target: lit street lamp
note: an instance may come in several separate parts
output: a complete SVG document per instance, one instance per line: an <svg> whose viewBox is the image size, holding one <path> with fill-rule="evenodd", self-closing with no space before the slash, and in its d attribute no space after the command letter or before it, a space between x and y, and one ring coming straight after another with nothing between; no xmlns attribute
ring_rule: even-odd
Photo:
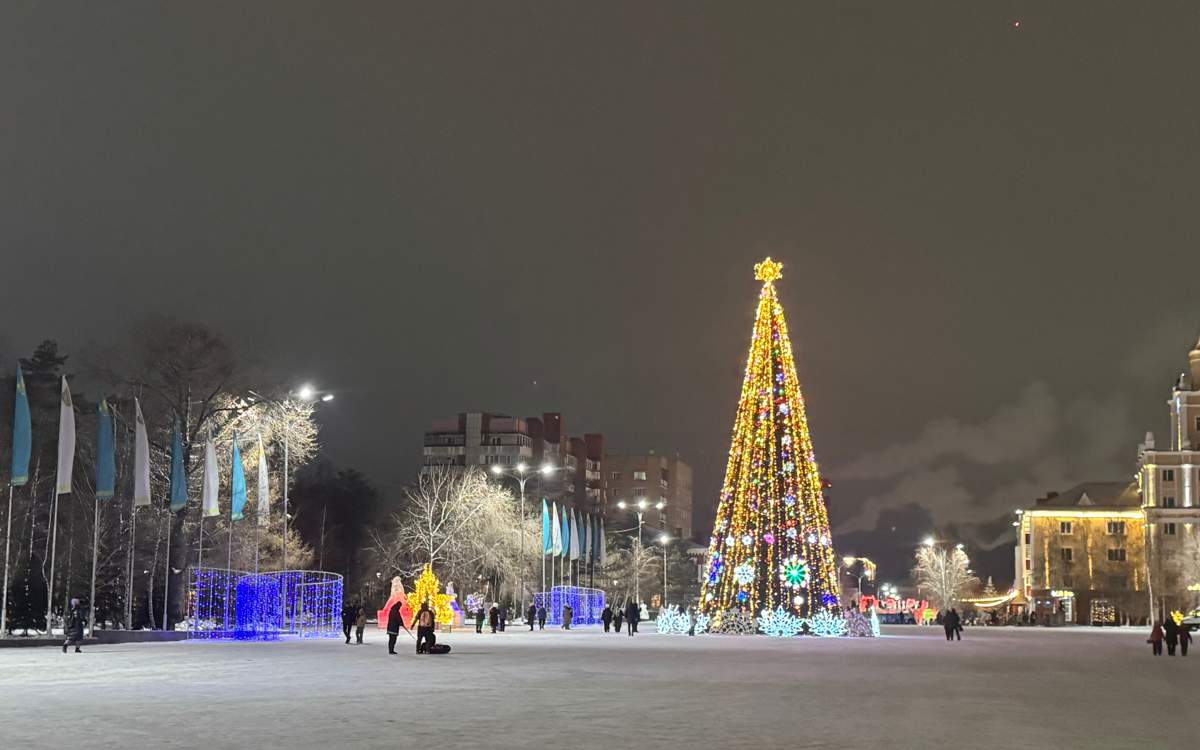
<svg viewBox="0 0 1200 750"><path fill-rule="evenodd" d="M643 519L647 504L645 498L639 498L635 504L635 511L638 522L638 544L639 558L642 545L642 535ZM635 581L635 599L640 606L640 571L635 569L634 575ZM618 508L623 510L631 507L624 500L617 503ZM661 501L653 506L660 511L667 505Z"/></svg>
<svg viewBox="0 0 1200 750"><path fill-rule="evenodd" d="M525 552L525 541L523 525L525 521L525 490L526 482L531 478L538 475L548 477L556 471L566 467L555 467L547 462L541 466L537 473L531 472L528 465L520 461L515 467L515 471L507 471L503 466L497 465L491 466L491 472L498 477L507 476L517 480L519 488L519 510L521 521L521 526L518 530L520 537L520 550L519 555L521 575L520 585L521 589L519 604L520 611L524 612L526 597L525 569L524 565L526 561Z"/></svg>
<svg viewBox="0 0 1200 750"><path fill-rule="evenodd" d="M668 573L667 564L667 544L671 541L671 537L664 533L658 538L663 550L663 596L661 606L664 610L667 603L667 577Z"/></svg>

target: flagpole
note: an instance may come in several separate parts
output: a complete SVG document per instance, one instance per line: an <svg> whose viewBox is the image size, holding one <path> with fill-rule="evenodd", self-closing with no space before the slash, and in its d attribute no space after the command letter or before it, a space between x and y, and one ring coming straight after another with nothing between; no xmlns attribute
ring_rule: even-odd
<svg viewBox="0 0 1200 750"><path fill-rule="evenodd" d="M137 506L131 504L129 547L126 587L127 588L125 620L126 629L132 629L132 603L134 592L133 580L134 576L133 570L135 551L135 540L136 518Z"/></svg>
<svg viewBox="0 0 1200 750"><path fill-rule="evenodd" d="M100 527L99 516L99 512L98 491L94 495L94 524L93 547L91 578L89 601L90 605L89 624L89 637L94 637L94 632L96 606L95 603L95 590L96 570L98 555L99 527Z"/></svg>
<svg viewBox="0 0 1200 750"><path fill-rule="evenodd" d="M165 631L168 617L168 601L171 560L170 556L171 548L171 534L173 522L173 515L168 511L168 530L166 544L166 555L164 579L163 600L163 613L161 627Z"/></svg>
<svg viewBox="0 0 1200 750"><path fill-rule="evenodd" d="M9 557L11 537L11 525L13 501L14 486L10 483L6 520L6 537L4 561L3 587L0 591L0 638L6 637L7 632L6 624L9 569Z"/></svg>
<svg viewBox="0 0 1200 750"><path fill-rule="evenodd" d="M54 492L52 499L51 517L50 521L51 530L50 572L48 582L48 597L46 614L47 636L51 635L52 609L54 590L54 581L56 550L57 524L57 517L59 501L59 496L56 485L52 485Z"/></svg>

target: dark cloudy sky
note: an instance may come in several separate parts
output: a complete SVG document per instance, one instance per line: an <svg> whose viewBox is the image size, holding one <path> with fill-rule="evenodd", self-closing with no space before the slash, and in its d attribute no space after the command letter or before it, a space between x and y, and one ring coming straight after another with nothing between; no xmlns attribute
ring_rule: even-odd
<svg viewBox="0 0 1200 750"><path fill-rule="evenodd" d="M419 460L421 431L432 418L471 408L521 413L561 409L570 432L603 431L612 451L678 450L697 467L697 501L711 500L720 481L756 293L750 265L768 252L787 264L780 289L795 342L819 458L835 484L830 509L845 547L894 561L933 525L991 520L1051 488L1130 475L1140 434L1165 427L1163 399L1200 325L1196 266L1200 5L1111 3L335 3L7 2L0 11L0 223L3 247L0 344L7 360L48 336L79 352L126 336L132 319L167 313L215 326L286 378L311 378L340 394L324 415L327 452L341 464L362 467L387 489L407 480Z"/></svg>

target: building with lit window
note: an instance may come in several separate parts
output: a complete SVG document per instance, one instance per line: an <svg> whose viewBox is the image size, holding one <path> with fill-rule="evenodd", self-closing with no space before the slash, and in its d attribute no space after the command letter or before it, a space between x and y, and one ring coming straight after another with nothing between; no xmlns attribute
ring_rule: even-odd
<svg viewBox="0 0 1200 750"><path fill-rule="evenodd" d="M693 531L692 521L693 505L691 466L677 455L669 456L652 453L609 455L604 465L608 500L608 518L620 522L622 513L632 518L633 507L640 501L646 505L643 524L681 539L691 538ZM618 506L622 501L629 507L623 511Z"/></svg>
<svg viewBox="0 0 1200 750"><path fill-rule="evenodd" d="M1029 608L1043 622L1115 624L1121 618L1144 618L1148 608L1145 556L1144 517L1136 482L1088 482L1040 499L1031 507L1020 512L1016 554L1015 587L1030 601Z"/></svg>
<svg viewBox="0 0 1200 750"><path fill-rule="evenodd" d="M1020 513L1015 565L1016 586L1031 602L1031 608L1042 616L1062 615L1065 622L1109 622L1116 619L1143 620L1149 616L1161 620L1174 611L1188 612L1200 603L1200 342L1188 353L1188 370L1179 375L1167 401L1169 413L1169 439L1165 448L1159 449L1153 433L1147 433L1138 450L1135 482L1087 482L1060 494L1051 493Z"/></svg>

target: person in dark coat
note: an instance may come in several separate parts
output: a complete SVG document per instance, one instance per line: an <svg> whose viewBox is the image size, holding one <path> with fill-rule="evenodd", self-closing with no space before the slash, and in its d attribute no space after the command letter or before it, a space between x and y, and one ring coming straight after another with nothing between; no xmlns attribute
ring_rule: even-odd
<svg viewBox="0 0 1200 750"><path fill-rule="evenodd" d="M537 615L538 625L539 630L543 630L546 622L547 614L545 606L540 606L537 611Z"/></svg>
<svg viewBox="0 0 1200 750"><path fill-rule="evenodd" d="M342 625L342 629L345 639L345 644L350 644L351 632L357 617L356 604L349 603L344 605L341 613Z"/></svg>
<svg viewBox="0 0 1200 750"><path fill-rule="evenodd" d="M428 602L423 602L415 619L417 632L416 649L417 654L427 653L430 647L436 643L436 638L434 634L435 622L434 612L430 608Z"/></svg>
<svg viewBox="0 0 1200 750"><path fill-rule="evenodd" d="M625 617L627 624L629 636L633 636L637 631L637 624L640 617L640 612L637 603L631 601L626 605Z"/></svg>
<svg viewBox="0 0 1200 750"><path fill-rule="evenodd" d="M503 604L499 606L498 615L498 623L500 632L504 632L506 628L506 624L508 617L508 612L507 605Z"/></svg>
<svg viewBox="0 0 1200 750"><path fill-rule="evenodd" d="M604 632L610 632L610 626L613 620L614 615L610 606L607 605L602 612L602 620Z"/></svg>
<svg viewBox="0 0 1200 750"><path fill-rule="evenodd" d="M622 608L618 607L614 616L614 620L615 632L619 634L621 632L624 619L624 612Z"/></svg>
<svg viewBox="0 0 1200 750"><path fill-rule="evenodd" d="M404 627L401 611L402 605L398 600L390 609L388 613L387 625L388 641L388 654L396 655L395 646L400 629Z"/></svg>
<svg viewBox="0 0 1200 750"><path fill-rule="evenodd" d="M1156 621L1153 627L1149 638L1147 642L1152 645L1152 651L1153 655L1157 656L1162 654L1163 629L1161 623Z"/></svg>
<svg viewBox="0 0 1200 750"><path fill-rule="evenodd" d="M65 618L64 627L65 639L62 647L63 653L67 653L68 646L74 644L76 653L81 653L80 645L83 639L86 618L78 599L71 599L70 603L71 607Z"/></svg>
<svg viewBox="0 0 1200 750"><path fill-rule="evenodd" d="M1188 652L1188 648L1192 638L1188 627L1181 626L1179 630L1179 645L1182 657L1186 657Z"/></svg>
<svg viewBox="0 0 1200 750"><path fill-rule="evenodd" d="M536 618L537 618L537 609L534 604L530 604L526 613L526 618L531 632L534 630Z"/></svg>
<svg viewBox="0 0 1200 750"><path fill-rule="evenodd" d="M961 640L961 622L960 617L955 609L951 609L943 618L942 622L945 632L947 641L951 641L956 639Z"/></svg>
<svg viewBox="0 0 1200 750"><path fill-rule="evenodd" d="M573 621L573 609L569 604L564 606L563 610L562 625L563 629L569 630Z"/></svg>
<svg viewBox="0 0 1200 750"><path fill-rule="evenodd" d="M475 620L476 632L477 634L482 633L482 630L485 617L485 612L482 603L477 609L475 613Z"/></svg>
<svg viewBox="0 0 1200 750"><path fill-rule="evenodd" d="M495 634L499 625L499 607L494 602L489 611L489 623L492 633Z"/></svg>
<svg viewBox="0 0 1200 750"><path fill-rule="evenodd" d="M1174 657L1178 642L1180 629L1173 617L1168 616L1163 625L1164 640L1167 648L1167 654Z"/></svg>

